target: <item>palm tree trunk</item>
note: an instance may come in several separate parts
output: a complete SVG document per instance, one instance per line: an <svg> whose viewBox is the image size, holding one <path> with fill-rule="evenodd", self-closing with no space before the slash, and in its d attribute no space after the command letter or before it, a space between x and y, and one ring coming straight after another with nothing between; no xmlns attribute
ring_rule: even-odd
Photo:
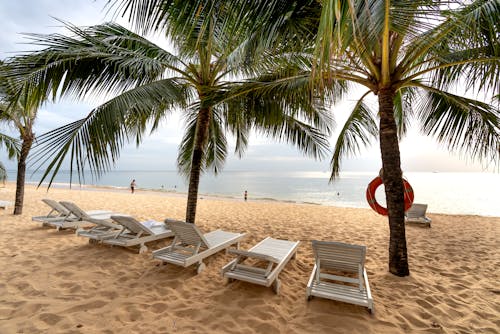
<svg viewBox="0 0 500 334"><path fill-rule="evenodd" d="M202 108L199 112L196 129L194 147L192 159L189 183L187 204L186 213L186 222L195 224L198 191L201 169L201 165L203 161L205 147L208 136L208 131L210 119L210 108Z"/></svg>
<svg viewBox="0 0 500 334"><path fill-rule="evenodd" d="M23 210L24 194L25 179L26 167L26 161L30 151L33 141L33 134L29 132L29 135L25 136L23 139L21 150L18 161L15 201L14 215L21 215Z"/></svg>
<svg viewBox="0 0 500 334"><path fill-rule="evenodd" d="M398 276L405 276L409 275L409 271L404 218L404 190L401 167L399 146L396 125L393 112L394 104L394 91L390 88L386 89L381 89L378 94L380 119L380 143L383 171L383 180L385 188L386 199L390 231L389 254L389 271Z"/></svg>

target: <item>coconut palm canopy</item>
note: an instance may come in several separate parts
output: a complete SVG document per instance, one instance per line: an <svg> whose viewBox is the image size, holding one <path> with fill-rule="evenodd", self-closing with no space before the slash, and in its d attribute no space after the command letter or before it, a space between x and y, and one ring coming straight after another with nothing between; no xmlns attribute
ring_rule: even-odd
<svg viewBox="0 0 500 334"><path fill-rule="evenodd" d="M114 22L86 28L65 24L72 35L30 35L34 43L43 46L42 50L11 59L9 75L21 87L28 86L33 101L42 101L49 95L70 95L85 99L93 94L112 94L116 96L92 111L87 117L52 131L38 138L37 152L34 156L35 163L48 163L44 178L52 171L51 182L68 154L72 168L83 174L86 165L98 175L112 167L125 143L134 139L138 145L147 131L153 131L175 110L182 112L186 125L185 135L179 147L178 164L180 171L189 176L189 189L186 221L194 223L200 172L209 168L216 173L221 169L227 155L227 133L236 137L235 152L241 156L245 150L251 130L295 145L306 154L316 158L321 157L328 145L327 140L332 122L322 102L324 96L316 95L309 81L308 57L301 57L296 61L297 56L281 57L282 52L263 53L259 61L250 61L242 51L247 40L236 14L221 7L214 7L198 16L183 16L173 4L169 9L168 22L172 21L172 25L154 26L159 30L165 31L176 50L175 54L163 49L136 33ZM176 26L189 25L193 29L180 33L171 29Z"/></svg>

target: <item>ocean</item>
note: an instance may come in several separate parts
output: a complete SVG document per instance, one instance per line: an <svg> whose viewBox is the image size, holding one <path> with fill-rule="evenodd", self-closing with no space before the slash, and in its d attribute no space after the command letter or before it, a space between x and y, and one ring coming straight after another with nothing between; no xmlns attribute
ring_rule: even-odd
<svg viewBox="0 0 500 334"><path fill-rule="evenodd" d="M220 196L243 199L244 190L248 191L249 200L274 200L335 206L369 208L365 195L367 184L377 176L377 172L342 172L336 181L329 183L329 172L228 171L224 171L216 176L209 174L202 175L199 190L200 196ZM428 203L428 212L436 213L465 214L500 217L500 173L452 173L430 172L408 172L403 175L412 186L415 194L415 203ZM128 188L132 179L136 180L138 192L142 189L183 193L187 192L187 182L175 171L111 171L97 180L92 180L90 174L86 176L85 186L104 186L120 188ZM66 186L69 182L69 171L61 171L56 177L54 186ZM30 183L38 183L42 174L27 171L26 181ZM385 196L381 185L376 192L376 198L381 205L385 206ZM8 171L8 181L15 181L16 171ZM73 187L79 187L78 180L74 174Z"/></svg>

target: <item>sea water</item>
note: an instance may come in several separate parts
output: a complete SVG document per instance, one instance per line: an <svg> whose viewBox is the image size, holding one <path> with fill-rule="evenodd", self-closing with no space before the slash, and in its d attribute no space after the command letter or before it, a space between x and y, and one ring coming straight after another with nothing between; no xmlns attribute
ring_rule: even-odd
<svg viewBox="0 0 500 334"><path fill-rule="evenodd" d="M243 193L247 189L249 200L275 200L336 206L369 208L365 196L368 183L377 176L377 172L342 172L339 178L329 183L329 172L302 172L224 171L216 176L209 174L202 175L199 190L200 196L222 196L243 199ZM414 189L415 203L428 203L428 212L456 214L469 214L500 217L500 173L461 173L409 172L404 175ZM132 179L136 180L137 188L182 193L187 193L188 184L186 179L182 177L175 171L110 171L95 181L87 174L84 185L107 186L127 189ZM60 171L53 182L60 185L68 184L70 180L69 171ZM41 177L40 173L26 173L27 182L38 183ZM385 206L385 197L382 185L376 192L376 198L381 205ZM15 181L15 171L9 171L8 180ZM73 186L78 186L78 179L73 174Z"/></svg>

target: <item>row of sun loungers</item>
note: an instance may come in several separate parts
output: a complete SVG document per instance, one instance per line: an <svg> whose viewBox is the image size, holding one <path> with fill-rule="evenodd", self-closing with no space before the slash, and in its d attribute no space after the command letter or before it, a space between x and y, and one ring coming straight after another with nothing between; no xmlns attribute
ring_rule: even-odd
<svg viewBox="0 0 500 334"><path fill-rule="evenodd" d="M148 221L140 222L130 216L114 214L109 211L83 211L72 202L60 202L44 199L43 201L53 209L45 216L32 217L34 221L39 221L57 228L77 228L77 235L87 237L91 243L101 243L126 247L140 246L140 253L147 250L145 243L174 236L170 246L153 251L153 257L163 262L185 267L196 265L198 274L205 269L204 259L222 250L238 256L222 268L222 276L230 281L239 280L270 287L278 294L281 284L278 277L290 259L295 258L299 242L270 238L266 238L247 251L239 249L239 243L247 234L218 230L203 234L196 225L169 219L164 222ZM373 301L364 264L367 247L336 242L313 241L312 246L315 258L315 265L306 289L308 300L314 296L365 306L371 311L373 310ZM87 223L93 223L93 227L85 230L80 227ZM237 249L228 249L235 244Z"/></svg>

